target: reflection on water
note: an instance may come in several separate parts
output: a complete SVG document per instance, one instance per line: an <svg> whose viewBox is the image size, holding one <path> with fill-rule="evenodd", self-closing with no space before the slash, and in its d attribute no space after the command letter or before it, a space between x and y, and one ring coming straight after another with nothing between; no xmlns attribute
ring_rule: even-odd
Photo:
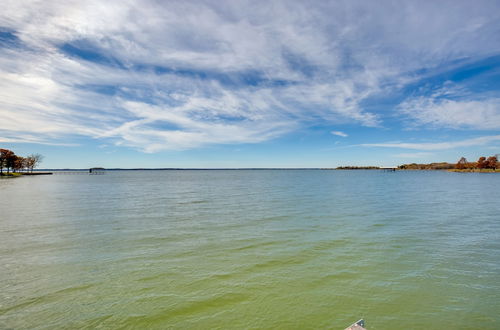
<svg viewBox="0 0 500 330"><path fill-rule="evenodd" d="M69 176L25 177L0 182L0 328L134 328L323 328L342 329L361 317L365 318L369 329L414 329L469 328L500 329L500 205L497 192L500 185L500 175L471 173L290 170L239 170L235 171L150 171L110 172L102 176Z"/></svg>

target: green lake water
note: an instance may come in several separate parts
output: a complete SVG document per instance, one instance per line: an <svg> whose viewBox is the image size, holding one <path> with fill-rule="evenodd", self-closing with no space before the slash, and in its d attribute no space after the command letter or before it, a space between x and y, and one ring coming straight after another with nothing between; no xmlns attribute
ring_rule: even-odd
<svg viewBox="0 0 500 330"><path fill-rule="evenodd" d="M116 171L101 175L54 175L0 180L0 329L166 329L343 329L359 318L365 318L367 329L500 329L500 175L476 173L297 170L194 170L190 171Z"/></svg>

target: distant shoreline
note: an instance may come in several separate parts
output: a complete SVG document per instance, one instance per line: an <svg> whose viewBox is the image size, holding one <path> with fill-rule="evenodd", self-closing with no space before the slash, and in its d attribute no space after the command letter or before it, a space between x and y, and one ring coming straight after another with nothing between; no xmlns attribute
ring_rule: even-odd
<svg viewBox="0 0 500 330"><path fill-rule="evenodd" d="M380 170L378 171L393 169L396 171L440 171L457 172L492 173L500 173L500 169L492 170L494 169L408 169L393 167L374 167L371 166L367 167L355 167L349 168L345 167L337 168L115 168L103 169L103 171L222 171L229 170L233 171L244 170L334 170L341 171ZM88 172L88 169L42 169L34 171L33 173L19 173L23 175L35 175L50 174L46 172L72 172L70 171L79 172Z"/></svg>

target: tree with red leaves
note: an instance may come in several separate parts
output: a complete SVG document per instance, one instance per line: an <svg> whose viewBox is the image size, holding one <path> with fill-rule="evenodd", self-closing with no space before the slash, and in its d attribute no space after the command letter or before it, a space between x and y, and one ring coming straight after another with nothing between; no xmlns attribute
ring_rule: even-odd
<svg viewBox="0 0 500 330"><path fill-rule="evenodd" d="M482 169L486 168L487 165L486 161L486 157L480 157L477 162L477 168Z"/></svg>
<svg viewBox="0 0 500 330"><path fill-rule="evenodd" d="M488 159L484 162L486 163L486 167L484 168L495 169L497 168L498 160L496 156L490 156L492 157L488 157Z"/></svg>
<svg viewBox="0 0 500 330"><path fill-rule="evenodd" d="M7 168L7 173L9 173L9 169L13 167L15 160L16 155L11 150L7 149L0 149L0 174L3 174L3 168Z"/></svg>

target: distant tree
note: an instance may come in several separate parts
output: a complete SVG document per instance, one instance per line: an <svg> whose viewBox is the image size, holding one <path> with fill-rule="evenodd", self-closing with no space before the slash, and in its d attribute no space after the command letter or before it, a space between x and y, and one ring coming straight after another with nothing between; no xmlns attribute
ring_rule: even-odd
<svg viewBox="0 0 500 330"><path fill-rule="evenodd" d="M5 162L5 166L7 169L7 174L9 174L9 170L11 169L13 170L15 166L15 163L18 157L15 153L9 150L10 151L6 153Z"/></svg>
<svg viewBox="0 0 500 330"><path fill-rule="evenodd" d="M496 156L490 156L492 157L488 157L488 159L484 162L486 163L485 165L486 167L484 168L494 169L498 168L497 167L498 160Z"/></svg>
<svg viewBox="0 0 500 330"><path fill-rule="evenodd" d="M26 168L28 172L32 172L32 168L34 167L34 160L31 156L27 156L25 159L25 162Z"/></svg>
<svg viewBox="0 0 500 330"><path fill-rule="evenodd" d="M481 169L486 168L487 164L486 161L486 157L480 157L477 162L477 168Z"/></svg>
<svg viewBox="0 0 500 330"><path fill-rule="evenodd" d="M0 149L0 174L3 174L3 168L6 168L7 166L7 160L13 152L11 150L5 149Z"/></svg>
<svg viewBox="0 0 500 330"><path fill-rule="evenodd" d="M23 157L23 165L22 163L25 172L28 172L28 159L25 157Z"/></svg>
<svg viewBox="0 0 500 330"><path fill-rule="evenodd" d="M466 158L465 157L461 157L459 161L457 162L456 167L458 169L465 169L467 167L467 163L468 163Z"/></svg>
<svg viewBox="0 0 500 330"><path fill-rule="evenodd" d="M31 171L29 172L33 172L33 169L40 165L43 159L43 156L40 154L32 154L27 157L26 156L26 160L27 168Z"/></svg>
<svg viewBox="0 0 500 330"><path fill-rule="evenodd" d="M18 171L19 172L23 170L24 167L25 169L25 162L26 164L25 158L20 156L16 156L13 162L13 170L14 172Z"/></svg>

